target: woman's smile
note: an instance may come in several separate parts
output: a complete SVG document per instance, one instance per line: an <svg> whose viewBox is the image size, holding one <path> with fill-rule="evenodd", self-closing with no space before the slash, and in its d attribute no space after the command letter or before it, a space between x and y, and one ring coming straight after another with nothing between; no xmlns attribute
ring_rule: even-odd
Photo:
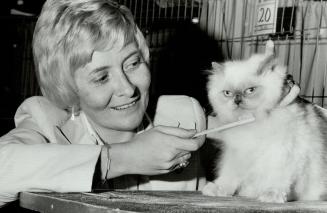
<svg viewBox="0 0 327 213"><path fill-rule="evenodd" d="M119 111L123 111L124 109L124 111L128 109L135 108L140 99L140 97L139 97L134 100L130 102L125 104L121 104L116 106L110 107L111 109Z"/></svg>

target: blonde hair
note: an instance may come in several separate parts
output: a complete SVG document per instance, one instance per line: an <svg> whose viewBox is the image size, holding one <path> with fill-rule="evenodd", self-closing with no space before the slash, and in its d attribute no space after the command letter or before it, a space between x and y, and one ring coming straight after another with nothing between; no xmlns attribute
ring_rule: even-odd
<svg viewBox="0 0 327 213"><path fill-rule="evenodd" d="M33 39L33 53L37 77L41 88L42 94L59 106L60 108L67 109L78 105L79 100L74 79L74 75L75 71L90 62L94 51L101 51L112 47L117 44L123 46L135 41L142 54L145 61L149 63L149 51L142 33L136 25L129 9L110 0L48 0L43 6L40 16L36 24Z"/></svg>

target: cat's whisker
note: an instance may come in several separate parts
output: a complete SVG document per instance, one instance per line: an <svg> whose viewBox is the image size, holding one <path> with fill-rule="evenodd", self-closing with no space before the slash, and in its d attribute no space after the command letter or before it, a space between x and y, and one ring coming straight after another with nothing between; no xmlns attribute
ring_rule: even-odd
<svg viewBox="0 0 327 213"><path fill-rule="evenodd" d="M254 116L249 118L245 119L234 122L214 128L205 130L194 135L193 138L195 138L204 135L209 134L215 132L222 131L231 128L246 124L256 121L255 120Z"/></svg>

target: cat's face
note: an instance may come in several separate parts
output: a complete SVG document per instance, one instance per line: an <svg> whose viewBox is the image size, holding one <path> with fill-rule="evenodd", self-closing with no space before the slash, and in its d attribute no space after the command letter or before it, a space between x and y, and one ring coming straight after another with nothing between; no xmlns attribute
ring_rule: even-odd
<svg viewBox="0 0 327 213"><path fill-rule="evenodd" d="M286 69L284 67L277 64L275 59L272 55L262 54L252 55L248 60L232 61L221 64L213 63L213 68L207 84L208 94L209 100L214 110L223 121L229 122L237 120L241 117L251 113L257 117L261 116L275 107L281 99Z"/></svg>

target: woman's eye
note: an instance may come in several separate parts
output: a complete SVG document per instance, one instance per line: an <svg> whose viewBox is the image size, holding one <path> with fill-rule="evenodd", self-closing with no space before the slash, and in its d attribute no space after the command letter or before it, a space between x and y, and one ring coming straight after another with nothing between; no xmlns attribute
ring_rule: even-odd
<svg viewBox="0 0 327 213"><path fill-rule="evenodd" d="M108 74L103 74L105 75L102 75L94 79L94 82L98 84L102 84L108 81L109 77L108 78Z"/></svg>
<svg viewBox="0 0 327 213"><path fill-rule="evenodd" d="M256 89L256 87L251 87L247 89L246 89L244 93L247 95L252 94Z"/></svg>
<svg viewBox="0 0 327 213"><path fill-rule="evenodd" d="M229 97L231 97L233 94L231 91L225 90L223 92L224 96Z"/></svg>
<svg viewBox="0 0 327 213"><path fill-rule="evenodd" d="M142 64L143 62L140 57L137 57L133 59L128 61L128 62L125 63L124 67L124 71L132 71L136 69L140 66L141 62Z"/></svg>

